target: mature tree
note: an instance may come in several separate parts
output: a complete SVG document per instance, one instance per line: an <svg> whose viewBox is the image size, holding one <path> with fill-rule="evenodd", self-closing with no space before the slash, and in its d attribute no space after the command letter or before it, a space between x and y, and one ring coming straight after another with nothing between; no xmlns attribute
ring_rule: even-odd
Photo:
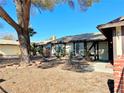
<svg viewBox="0 0 124 93"><path fill-rule="evenodd" d="M63 3L61 2L67 3L72 7L70 8L74 8L74 5L73 0L13 0L15 4L16 8L17 15L18 21L18 23L15 22L3 8L0 4L0 17L3 19L9 24L17 31L19 43L20 43L21 55L22 62L28 62L26 63L30 62L30 52L29 54L30 48L30 40L28 28L29 26L30 17L30 13L31 3L35 6L40 10L52 10L56 4ZM92 5L93 2L97 2L99 0L77 0L79 3L81 9L83 10ZM0 1L4 1L6 0L2 0Z"/></svg>

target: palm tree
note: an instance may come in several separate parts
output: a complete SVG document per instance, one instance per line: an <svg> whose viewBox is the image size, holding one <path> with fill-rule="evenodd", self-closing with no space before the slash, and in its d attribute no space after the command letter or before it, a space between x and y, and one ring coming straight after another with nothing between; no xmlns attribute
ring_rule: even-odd
<svg viewBox="0 0 124 93"><path fill-rule="evenodd" d="M29 36L32 37L36 34L37 34L36 30L35 32L33 28L29 27L28 29L29 33Z"/></svg>
<svg viewBox="0 0 124 93"><path fill-rule="evenodd" d="M73 0L13 0L15 4L16 8L17 17L18 21L18 23L15 22L3 8L0 4L0 17L13 27L16 31L18 35L18 39L20 44L21 56L21 60L22 62L26 62L29 63L30 61L30 38L28 28L29 27L30 15L31 3L35 6L40 10L52 10L56 4L59 4L65 2L63 3L68 3L71 8L74 8L74 4ZM93 3L99 1L97 0L77 0L79 3L81 9L83 10L92 5ZM1 0L4 1L6 0Z"/></svg>

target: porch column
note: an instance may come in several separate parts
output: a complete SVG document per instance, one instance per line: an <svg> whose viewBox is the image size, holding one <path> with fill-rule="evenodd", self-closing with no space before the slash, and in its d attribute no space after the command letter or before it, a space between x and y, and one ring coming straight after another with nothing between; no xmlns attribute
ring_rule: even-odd
<svg viewBox="0 0 124 93"><path fill-rule="evenodd" d="M113 43L114 57L114 83L115 81L114 85L114 89L115 87L114 91L116 91L113 93L124 93L124 27L119 26L118 28L117 26L113 32Z"/></svg>
<svg viewBox="0 0 124 93"><path fill-rule="evenodd" d="M84 56L86 59L87 47L87 43L88 42L84 41Z"/></svg>
<svg viewBox="0 0 124 93"><path fill-rule="evenodd" d="M99 60L99 42L97 42L97 60Z"/></svg>
<svg viewBox="0 0 124 93"><path fill-rule="evenodd" d="M73 49L74 57L76 54L76 44L77 43L73 42Z"/></svg>

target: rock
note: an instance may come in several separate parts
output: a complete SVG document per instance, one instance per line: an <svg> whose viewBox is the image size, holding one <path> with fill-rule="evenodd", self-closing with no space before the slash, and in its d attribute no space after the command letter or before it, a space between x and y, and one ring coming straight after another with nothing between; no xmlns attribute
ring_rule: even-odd
<svg viewBox="0 0 124 93"><path fill-rule="evenodd" d="M18 67L20 66L18 65L13 65L13 67L17 68Z"/></svg>
<svg viewBox="0 0 124 93"><path fill-rule="evenodd" d="M42 63L41 61L35 61L35 64L38 65Z"/></svg>
<svg viewBox="0 0 124 93"><path fill-rule="evenodd" d="M52 63L46 62L48 63L43 63L37 67L44 69L50 68L54 66L54 64Z"/></svg>

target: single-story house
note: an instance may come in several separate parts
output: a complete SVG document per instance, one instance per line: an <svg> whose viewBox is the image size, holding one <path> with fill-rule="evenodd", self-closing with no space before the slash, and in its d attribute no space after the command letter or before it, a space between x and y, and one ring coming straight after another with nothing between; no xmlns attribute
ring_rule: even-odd
<svg viewBox="0 0 124 93"><path fill-rule="evenodd" d="M10 40L0 40L0 57L16 57L20 55L21 54L19 46L19 42L18 41Z"/></svg>
<svg viewBox="0 0 124 93"><path fill-rule="evenodd" d="M85 53L85 52L89 52L91 56L92 59L94 60L109 61L109 44L106 38L103 34L99 33L87 33L85 34L76 35L70 36L66 36L52 41L45 44L46 45L41 44L41 45L46 46L48 45L51 46L51 55L55 54L54 53L54 48L59 46L61 47L65 47L66 54L69 54L69 52L73 52L75 56L79 55L86 56Z"/></svg>
<svg viewBox="0 0 124 93"><path fill-rule="evenodd" d="M63 37L52 42L51 43L56 45L57 44L64 44L66 48L66 53L69 53L70 51L74 53L76 55L80 55L85 56L85 51L89 52L93 60L98 60L107 61L109 60L108 53L108 43L105 36L103 34L99 33L85 33L87 34L83 34L70 36Z"/></svg>

